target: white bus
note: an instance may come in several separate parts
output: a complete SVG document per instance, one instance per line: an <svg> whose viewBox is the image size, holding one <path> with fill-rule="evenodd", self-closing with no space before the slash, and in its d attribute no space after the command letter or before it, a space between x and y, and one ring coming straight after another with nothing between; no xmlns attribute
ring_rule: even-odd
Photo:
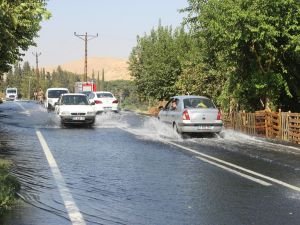
<svg viewBox="0 0 300 225"><path fill-rule="evenodd" d="M9 100L13 101L17 99L18 95L18 93L17 88L6 88L6 100L10 101Z"/></svg>

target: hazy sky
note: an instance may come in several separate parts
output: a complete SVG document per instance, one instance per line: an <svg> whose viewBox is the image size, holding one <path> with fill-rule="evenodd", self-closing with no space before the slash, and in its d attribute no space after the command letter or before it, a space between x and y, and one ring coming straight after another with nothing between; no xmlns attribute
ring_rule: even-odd
<svg viewBox="0 0 300 225"><path fill-rule="evenodd" d="M37 43L37 47L31 47L24 57L24 61L29 61L30 65L35 65L35 58L33 53L40 52L39 61L39 66L59 65L67 62L84 58L84 41L73 35L75 33L84 35L87 32L89 36L98 34L98 38L88 41L88 57L92 57L96 56L103 57L128 58L131 51L132 47L136 46L136 39L137 35L144 36L145 33L149 34L152 28L157 28L160 18L162 26L167 26L178 27L182 21L184 14L178 12L178 10L184 8L188 5L187 0L90 0L49 0L47 8L53 14L49 21L42 22L42 28L39 33L39 38L35 39Z"/></svg>

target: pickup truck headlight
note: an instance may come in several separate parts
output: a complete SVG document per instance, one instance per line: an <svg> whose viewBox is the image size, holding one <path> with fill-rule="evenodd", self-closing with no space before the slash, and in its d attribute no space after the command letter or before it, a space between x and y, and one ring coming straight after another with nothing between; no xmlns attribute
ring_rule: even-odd
<svg viewBox="0 0 300 225"><path fill-rule="evenodd" d="M70 115L70 112L66 111L62 111L60 114L60 115L65 116L66 116Z"/></svg>
<svg viewBox="0 0 300 225"><path fill-rule="evenodd" d="M92 111L89 111L88 113L87 111L87 115L94 115L96 113Z"/></svg>

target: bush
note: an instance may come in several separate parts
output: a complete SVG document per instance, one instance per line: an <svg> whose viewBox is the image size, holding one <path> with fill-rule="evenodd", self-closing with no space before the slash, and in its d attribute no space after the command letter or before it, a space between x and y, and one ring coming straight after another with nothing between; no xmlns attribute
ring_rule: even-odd
<svg viewBox="0 0 300 225"><path fill-rule="evenodd" d="M20 185L16 178L9 174L9 169L11 165L8 161L0 160L0 215L3 214L4 210L8 209L13 202L14 202L16 198L16 194L20 189Z"/></svg>

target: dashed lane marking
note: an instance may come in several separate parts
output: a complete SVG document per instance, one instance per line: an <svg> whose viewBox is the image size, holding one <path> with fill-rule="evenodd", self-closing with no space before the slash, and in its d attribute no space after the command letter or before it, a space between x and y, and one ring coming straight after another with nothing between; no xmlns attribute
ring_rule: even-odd
<svg viewBox="0 0 300 225"><path fill-rule="evenodd" d="M73 198L71 193L67 187L67 186L62 175L54 158L43 136L40 131L37 130L36 133L47 159L53 175L55 179L58 189L63 200L63 201L68 213L68 215L72 223L72 225L86 225L82 215L79 210Z"/></svg>
<svg viewBox="0 0 300 225"><path fill-rule="evenodd" d="M31 115L29 111L22 105L18 102L15 103L23 110L25 115L28 116L30 116Z"/></svg>

